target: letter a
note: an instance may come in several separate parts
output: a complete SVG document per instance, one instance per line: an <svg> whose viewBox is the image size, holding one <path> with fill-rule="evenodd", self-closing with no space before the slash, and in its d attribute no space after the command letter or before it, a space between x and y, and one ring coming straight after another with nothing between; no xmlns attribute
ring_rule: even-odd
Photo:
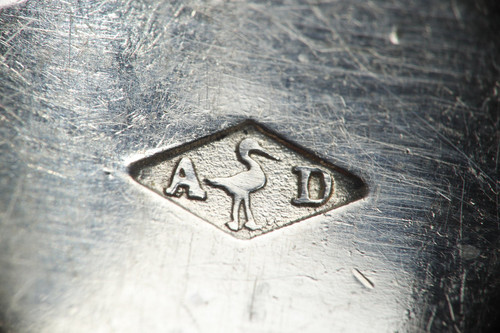
<svg viewBox="0 0 500 333"><path fill-rule="evenodd" d="M165 190L165 194L171 196L181 196L183 192L177 193L180 186L186 190L186 194L189 199L195 199L202 200L206 199L206 191L202 190L202 189L196 175L192 161L188 158L184 157L179 162L173 174L171 182L169 187Z"/></svg>
<svg viewBox="0 0 500 333"><path fill-rule="evenodd" d="M292 203L296 205L320 205L325 203L330 196L332 191L332 179L330 175L326 172L321 169L317 168L301 166L295 166L292 171L299 174L299 187L300 197L292 199ZM322 184L323 194L321 198L313 199L310 198L309 189L309 181L312 173L320 174L322 179Z"/></svg>

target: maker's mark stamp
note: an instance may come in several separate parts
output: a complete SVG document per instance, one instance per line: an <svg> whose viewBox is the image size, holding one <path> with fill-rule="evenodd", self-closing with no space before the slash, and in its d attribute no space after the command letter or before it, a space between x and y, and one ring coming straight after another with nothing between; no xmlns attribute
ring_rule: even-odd
<svg viewBox="0 0 500 333"><path fill-rule="evenodd" d="M225 224L233 231L239 231L242 227L239 221L239 212L241 205L243 205L246 221L245 226L252 231L263 228L255 222L250 206L250 194L263 188L266 184L266 176L259 163L249 156L251 152L260 154L270 159L279 160L270 155L253 139L249 138L245 138L239 143L238 150L238 156L249 169L229 177L209 179L207 179L207 183L215 187L219 187L225 190L233 198L232 205L231 221Z"/></svg>
<svg viewBox="0 0 500 333"><path fill-rule="evenodd" d="M282 139L278 135L251 121L247 121L228 129L185 145L156 154L133 163L130 167L130 174L136 181L178 204L203 219L238 238L248 239L363 198L368 189L361 179Z"/></svg>

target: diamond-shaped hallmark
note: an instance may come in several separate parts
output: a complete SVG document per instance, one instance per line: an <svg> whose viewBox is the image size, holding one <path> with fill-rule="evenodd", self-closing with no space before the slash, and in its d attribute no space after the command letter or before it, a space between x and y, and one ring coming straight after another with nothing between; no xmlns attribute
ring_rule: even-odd
<svg viewBox="0 0 500 333"><path fill-rule="evenodd" d="M360 178L281 138L278 134L251 120L248 120L240 124L214 134L180 146L160 152L132 163L129 167L130 174L137 182L170 200L220 229L240 239L249 239L361 199L367 194L367 186Z"/></svg>

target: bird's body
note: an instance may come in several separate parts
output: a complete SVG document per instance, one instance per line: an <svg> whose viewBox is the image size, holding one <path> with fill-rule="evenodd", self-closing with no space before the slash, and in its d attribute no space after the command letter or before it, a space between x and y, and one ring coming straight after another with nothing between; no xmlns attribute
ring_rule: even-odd
<svg viewBox="0 0 500 333"><path fill-rule="evenodd" d="M254 192L264 187L266 183L266 178L264 173L259 165L258 169L253 169L239 173L233 176L221 178L215 178L208 181L215 186L224 188L227 191L232 194L238 194L243 195Z"/></svg>
<svg viewBox="0 0 500 333"><path fill-rule="evenodd" d="M255 152L272 159L276 159L265 152L256 141L247 138L241 141L238 148L238 153L243 161L247 166L248 170L229 177L209 179L206 180L210 185L224 189L227 193L233 197L232 214L232 220L227 223L228 227L234 231L240 230L242 226L239 222L239 208L242 203L244 206L247 222L245 224L246 227L252 230L260 229L262 227L255 223L250 207L250 200L249 195L254 192L264 187L266 183L266 176L261 167L257 162L250 157L250 152Z"/></svg>

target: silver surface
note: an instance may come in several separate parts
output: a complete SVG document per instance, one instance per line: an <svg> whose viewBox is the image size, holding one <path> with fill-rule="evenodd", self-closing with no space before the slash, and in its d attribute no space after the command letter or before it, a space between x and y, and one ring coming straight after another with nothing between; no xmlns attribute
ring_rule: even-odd
<svg viewBox="0 0 500 333"><path fill-rule="evenodd" d="M32 1L0 11L0 328L6 332L422 332L476 332L488 330L498 319L499 281L499 192L498 169L499 143L499 22L493 1L299 1L267 2L185 1L140 1ZM128 174L126 165L145 154L190 142L248 119L253 119L326 160L364 179L370 191L363 200L249 240L237 240L138 184Z"/></svg>
<svg viewBox="0 0 500 333"><path fill-rule="evenodd" d="M207 137L159 152L154 153L130 164L129 171L132 177L141 184L184 208L204 220L239 239L248 239L345 205L362 198L367 195L367 188L361 179L284 140L275 134L253 122L247 121ZM311 170L317 170L312 175Z"/></svg>

